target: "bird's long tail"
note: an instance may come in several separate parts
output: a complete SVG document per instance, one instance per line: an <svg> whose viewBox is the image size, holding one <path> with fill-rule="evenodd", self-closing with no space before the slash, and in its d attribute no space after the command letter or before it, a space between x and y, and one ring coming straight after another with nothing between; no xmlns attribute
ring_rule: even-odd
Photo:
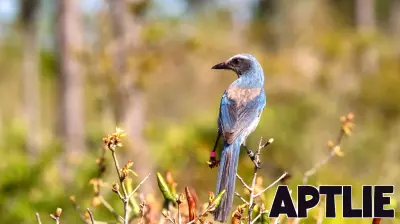
<svg viewBox="0 0 400 224"><path fill-rule="evenodd" d="M214 216L215 220L221 222L225 222L229 214L232 207L233 200L235 188L235 184L238 161L240 150L240 145L241 143L239 137L231 144L224 143L224 145L221 157L220 166L218 175L216 192L217 194L226 188L226 192L222 199L220 204L214 212Z"/></svg>

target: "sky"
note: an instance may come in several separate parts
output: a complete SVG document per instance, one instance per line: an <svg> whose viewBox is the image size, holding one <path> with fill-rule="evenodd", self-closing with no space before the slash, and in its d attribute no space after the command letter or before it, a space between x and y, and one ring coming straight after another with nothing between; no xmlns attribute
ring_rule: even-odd
<svg viewBox="0 0 400 224"><path fill-rule="evenodd" d="M186 5L184 0L153 0L155 4L155 8L159 14L163 14L169 16L176 16L182 14L186 10ZM18 0L0 0L0 22L5 23L12 21L18 13ZM84 0L80 1L82 8L83 12L88 13L95 11L101 8L105 1L106 0ZM40 0L45 4L50 0Z"/></svg>

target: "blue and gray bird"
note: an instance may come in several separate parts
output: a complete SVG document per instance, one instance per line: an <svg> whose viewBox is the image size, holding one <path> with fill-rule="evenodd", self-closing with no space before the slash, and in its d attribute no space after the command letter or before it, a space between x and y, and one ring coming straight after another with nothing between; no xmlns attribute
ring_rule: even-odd
<svg viewBox="0 0 400 224"><path fill-rule="evenodd" d="M249 54L239 54L232 57L226 61L213 66L212 69L224 69L234 71L238 77L225 91L222 97L220 104L218 123L218 135L216 143L210 157L215 163L215 149L222 134L224 141L217 181L216 194L226 189L226 193L223 198L219 206L214 212L214 217L216 221L225 222L231 210L234 196L236 174L237 170L240 148L242 144L245 145L246 138L255 130L259 122L261 114L266 104L266 97L264 89L264 75L262 67L255 57Z"/></svg>

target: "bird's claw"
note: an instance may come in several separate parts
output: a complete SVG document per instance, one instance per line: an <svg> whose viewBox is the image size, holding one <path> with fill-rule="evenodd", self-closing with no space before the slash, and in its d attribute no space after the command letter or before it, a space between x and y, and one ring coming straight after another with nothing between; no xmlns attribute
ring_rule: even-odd
<svg viewBox="0 0 400 224"><path fill-rule="evenodd" d="M214 168L219 166L220 162L219 160L218 160L214 157L210 157L210 159L211 160L207 161L207 165L208 164L210 168Z"/></svg>
<svg viewBox="0 0 400 224"><path fill-rule="evenodd" d="M253 162L257 169L261 169L261 163L262 162L258 161L253 160Z"/></svg>

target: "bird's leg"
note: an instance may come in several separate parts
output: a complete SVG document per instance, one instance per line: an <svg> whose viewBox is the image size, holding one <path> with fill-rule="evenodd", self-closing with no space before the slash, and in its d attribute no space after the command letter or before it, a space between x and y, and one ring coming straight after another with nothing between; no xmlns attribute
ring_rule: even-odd
<svg viewBox="0 0 400 224"><path fill-rule="evenodd" d="M216 141L213 149L210 153L210 160L208 162L210 168L213 168L218 166L220 162L220 161L216 159L216 150L221 134L218 130L218 133Z"/></svg>
<svg viewBox="0 0 400 224"><path fill-rule="evenodd" d="M246 150L249 157L257 168L259 169L261 168L260 163L260 162L257 158L256 154L250 149L246 146L245 142L245 140L243 145Z"/></svg>

